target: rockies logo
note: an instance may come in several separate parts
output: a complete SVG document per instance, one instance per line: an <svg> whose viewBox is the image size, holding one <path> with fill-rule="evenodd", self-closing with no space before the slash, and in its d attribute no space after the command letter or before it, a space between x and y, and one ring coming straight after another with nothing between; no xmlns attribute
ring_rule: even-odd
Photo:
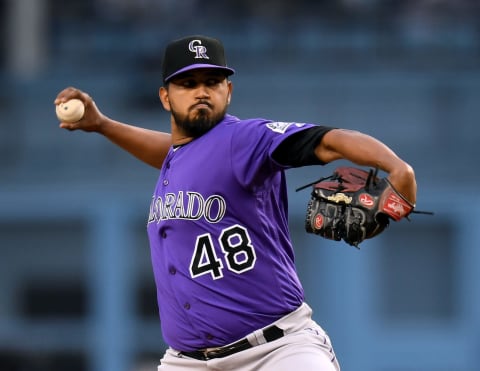
<svg viewBox="0 0 480 371"><path fill-rule="evenodd" d="M196 54L195 55L194 59L209 59L208 55L206 54L207 50L206 46L201 45L201 40L195 39L190 42L188 46L189 51Z"/></svg>

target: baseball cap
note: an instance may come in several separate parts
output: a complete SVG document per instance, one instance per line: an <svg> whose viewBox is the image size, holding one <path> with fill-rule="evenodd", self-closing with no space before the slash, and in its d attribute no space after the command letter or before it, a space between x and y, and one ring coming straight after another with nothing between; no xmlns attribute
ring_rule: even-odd
<svg viewBox="0 0 480 371"><path fill-rule="evenodd" d="M211 68L223 70L227 77L231 75L235 72L232 68L227 67L223 44L219 40L209 37L201 35L192 35L173 41L167 45L164 55L163 64L163 80L165 83L175 76L184 72L195 69L206 68Z"/></svg>

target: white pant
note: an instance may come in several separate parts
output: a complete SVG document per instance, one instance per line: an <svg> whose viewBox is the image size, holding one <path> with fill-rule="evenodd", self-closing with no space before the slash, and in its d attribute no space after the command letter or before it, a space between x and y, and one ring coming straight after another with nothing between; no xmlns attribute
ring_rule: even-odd
<svg viewBox="0 0 480 371"><path fill-rule="evenodd" d="M204 361L195 359L179 354L179 351L169 348L161 360L158 371L212 371L234 370L239 371L290 371L294 370L303 371L340 371L340 367L333 350L329 337L321 327L311 318L312 309L304 302L298 309L270 325L275 325L283 330L286 335L279 339L266 343L261 329L253 332L246 337L253 347L223 358L217 358Z"/></svg>

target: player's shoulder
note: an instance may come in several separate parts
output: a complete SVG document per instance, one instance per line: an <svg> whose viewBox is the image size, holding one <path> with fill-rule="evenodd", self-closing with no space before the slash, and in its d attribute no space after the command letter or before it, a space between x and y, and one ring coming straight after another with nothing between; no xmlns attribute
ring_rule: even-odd
<svg viewBox="0 0 480 371"><path fill-rule="evenodd" d="M252 126L257 125L261 125L272 121L264 118L250 118L244 119L228 114L227 113L222 121L224 124L231 125L248 125Z"/></svg>
<svg viewBox="0 0 480 371"><path fill-rule="evenodd" d="M270 119L260 117L254 118L241 119L235 116L227 114L223 121L226 125L239 126L242 128L253 128L269 130L278 133L282 133L286 132L289 127L301 127L308 124L292 122L287 122L277 121Z"/></svg>
<svg viewBox="0 0 480 371"><path fill-rule="evenodd" d="M267 119L261 118L250 118L242 119L235 116L230 115L226 115L222 122L223 126L228 130L232 130L236 132L241 132L245 134L249 132L259 132L266 128L266 126L272 121Z"/></svg>

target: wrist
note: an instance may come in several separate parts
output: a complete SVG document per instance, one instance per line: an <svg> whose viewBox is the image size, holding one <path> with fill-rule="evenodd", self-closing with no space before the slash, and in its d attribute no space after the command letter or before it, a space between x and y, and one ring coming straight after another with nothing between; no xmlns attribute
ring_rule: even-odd
<svg viewBox="0 0 480 371"><path fill-rule="evenodd" d="M388 174L388 180L398 193L399 193L409 202L414 205L416 201L416 191L417 189L414 171L412 167L406 163L401 164L403 165L397 167Z"/></svg>

